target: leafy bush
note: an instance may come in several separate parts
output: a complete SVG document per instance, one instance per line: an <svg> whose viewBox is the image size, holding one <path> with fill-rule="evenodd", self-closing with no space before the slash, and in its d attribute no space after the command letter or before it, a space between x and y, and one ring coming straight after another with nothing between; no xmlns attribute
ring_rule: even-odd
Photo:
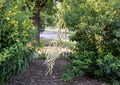
<svg viewBox="0 0 120 85"><path fill-rule="evenodd" d="M71 36L70 39L77 42L76 46L74 50L74 53L68 57L68 61L71 63L68 66L68 73L69 74L64 74L65 79L68 80L80 75L90 74L98 78L105 79L115 80L119 80L120 78L120 15L120 5L119 7L120 1L118 0L69 0L62 6L65 8L61 8L65 10L63 14L64 21L65 21L67 26L74 31L74 35ZM71 72L69 72L69 71L73 71Z"/></svg>
<svg viewBox="0 0 120 85"><path fill-rule="evenodd" d="M41 16L41 27L42 25L41 29L42 27L41 31L45 31L43 30L47 27L54 27L56 23L56 20L54 15L45 14L44 12L40 14Z"/></svg>
<svg viewBox="0 0 120 85"><path fill-rule="evenodd" d="M28 49L27 47L25 48L23 44L17 44L19 45L14 45L9 48L3 49L5 50L1 52L0 55L0 61L1 59L0 64L0 69L1 67L0 71L1 75L0 73L0 83L2 83L8 80L13 76L14 76L19 73L25 70L29 65L32 61L33 57L32 52L33 54L33 51Z"/></svg>
<svg viewBox="0 0 120 85"><path fill-rule="evenodd" d="M34 37L34 29L32 24L32 20L30 20L31 13L27 10L23 9L24 7L24 5L22 1L16 0L0 0L0 83L2 83L9 79L13 76L23 71L27 67L28 67L31 61L32 61L33 56L33 49L30 43L30 42Z"/></svg>

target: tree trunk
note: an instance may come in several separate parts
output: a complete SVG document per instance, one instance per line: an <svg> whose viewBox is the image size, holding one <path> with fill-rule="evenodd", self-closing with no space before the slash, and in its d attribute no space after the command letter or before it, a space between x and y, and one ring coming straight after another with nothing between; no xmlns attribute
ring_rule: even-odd
<svg viewBox="0 0 120 85"><path fill-rule="evenodd" d="M36 28L36 37L37 45L39 43L40 39L40 31L41 27L40 22L40 9L41 8L37 7L36 8L33 18L34 23L33 23Z"/></svg>
<svg viewBox="0 0 120 85"><path fill-rule="evenodd" d="M40 39L40 33L41 27L42 27L40 22L41 22L40 14L41 10L46 4L48 0L44 0L42 4L41 1L37 0L35 6L35 11L33 15L33 23L36 28L36 41L38 45L40 42L39 43Z"/></svg>

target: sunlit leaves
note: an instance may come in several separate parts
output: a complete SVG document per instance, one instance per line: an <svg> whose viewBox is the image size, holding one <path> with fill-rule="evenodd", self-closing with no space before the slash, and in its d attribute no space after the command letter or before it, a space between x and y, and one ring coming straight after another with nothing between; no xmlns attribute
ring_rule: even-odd
<svg viewBox="0 0 120 85"><path fill-rule="evenodd" d="M32 55L32 48L27 46L26 44L30 43L30 42L34 37L34 30L35 30L32 23L31 18L30 20L31 15L32 14L27 11L23 11L22 9L23 5L21 1L19 0L0 0L0 33L0 84L8 80L13 76L23 71L29 64L32 60L33 56Z"/></svg>
<svg viewBox="0 0 120 85"><path fill-rule="evenodd" d="M73 35L71 35L71 40L77 42L76 47L74 50L74 58L69 57L71 60L69 69L72 70L72 67L76 67L83 71L87 73L90 73L97 76L99 78L109 79L112 80L112 78L117 80L119 77L120 79L119 75L117 75L120 71L118 63L120 62L120 10L119 12L120 7L120 5L119 7L120 1L118 0L68 0L63 6L65 12L63 14L63 18L65 21L68 27L72 27L75 34ZM92 64L93 65L89 64L86 66L91 65L89 69L86 69L84 70L79 67L79 63L80 65L83 60L85 64L86 63L85 60L87 60L91 59ZM86 56L91 50L93 53L91 56L87 57ZM76 61L76 60L80 62L73 62L74 60ZM76 75L74 71L74 75ZM77 60L76 58L77 56Z"/></svg>

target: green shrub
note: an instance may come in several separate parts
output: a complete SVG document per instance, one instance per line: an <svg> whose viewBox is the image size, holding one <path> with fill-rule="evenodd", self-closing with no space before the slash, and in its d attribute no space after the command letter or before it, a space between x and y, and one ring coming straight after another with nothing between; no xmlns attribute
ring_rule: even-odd
<svg viewBox="0 0 120 85"><path fill-rule="evenodd" d="M95 73L94 71L95 75L99 76L104 78L105 77L112 80L112 79L115 80L113 79L118 79L120 76L120 62L119 58L114 57L110 52L109 54L105 55L100 55L98 59L96 61L98 62L96 62L98 67L95 71Z"/></svg>
<svg viewBox="0 0 120 85"><path fill-rule="evenodd" d="M33 49L30 43L34 37L34 32L35 32L32 24L32 20L30 20L31 13L27 10L23 9L24 7L24 5L22 1L20 0L0 0L0 84L8 80L13 76L23 71L27 67L28 67L31 62L33 58Z"/></svg>
<svg viewBox="0 0 120 85"><path fill-rule="evenodd" d="M17 44L15 45L14 45L8 48L5 48L4 51L3 50L0 54L0 61L1 59L0 64L0 74L1 72L0 77L0 83L2 83L8 80L13 76L14 76L19 73L20 73L26 69L32 61L33 59L33 51L28 49L26 46L25 48L23 44Z"/></svg>
<svg viewBox="0 0 120 85"><path fill-rule="evenodd" d="M98 78L104 79L106 80L110 79L111 80L119 80L120 78L120 9L119 11L120 5L119 7L120 1L118 0L68 0L63 6L65 11L63 14L64 21L65 21L67 26L74 31L74 35L71 36L70 39L77 42L75 49L73 50L74 52L72 56L71 54L68 58L68 60L70 63L68 66L68 75L66 74L64 74L65 79L68 80L79 75L83 75L90 74ZM70 74L69 70L73 72Z"/></svg>
<svg viewBox="0 0 120 85"><path fill-rule="evenodd" d="M47 54L43 53L42 52L39 56L39 59L46 59Z"/></svg>

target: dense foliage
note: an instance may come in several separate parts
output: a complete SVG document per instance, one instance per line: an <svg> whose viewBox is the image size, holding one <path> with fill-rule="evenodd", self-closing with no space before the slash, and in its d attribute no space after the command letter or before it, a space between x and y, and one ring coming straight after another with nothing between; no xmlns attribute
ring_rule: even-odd
<svg viewBox="0 0 120 85"><path fill-rule="evenodd" d="M77 43L75 49L73 50L73 54L70 55L68 59L70 63L68 66L68 71L65 75L64 73L64 78L65 80L69 80L77 76L88 75L88 74L93 76L97 78L115 81L118 80L120 80L120 9L120 0L69 0L64 3L62 10L64 9L63 15L62 15L65 21L67 26L74 31L74 34L70 37L72 41L76 41Z"/></svg>
<svg viewBox="0 0 120 85"><path fill-rule="evenodd" d="M55 25L55 18L54 13L55 15L57 8L56 10L56 5L57 3L63 1L61 0L24 0L25 3L27 8L28 8L32 7L30 6L34 4L34 10L32 18L34 23L34 25L37 29L36 34L36 39L38 46L39 44L40 39L39 35L40 31L43 31L47 25L47 28L49 26L53 26L54 23Z"/></svg>
<svg viewBox="0 0 120 85"><path fill-rule="evenodd" d="M40 16L41 14L40 18L41 16L41 30L39 31L45 31L43 30L47 27L55 27L56 25L56 19L54 13L53 15L47 14L43 12L41 12Z"/></svg>
<svg viewBox="0 0 120 85"><path fill-rule="evenodd" d="M32 48L30 42L34 37L34 29L32 24L32 20L30 20L30 17L31 15L27 9L24 9L24 5L22 1L20 0L0 0L0 83L2 83L9 79L13 76L23 71L27 67L28 67L31 61L32 61L33 55Z"/></svg>

